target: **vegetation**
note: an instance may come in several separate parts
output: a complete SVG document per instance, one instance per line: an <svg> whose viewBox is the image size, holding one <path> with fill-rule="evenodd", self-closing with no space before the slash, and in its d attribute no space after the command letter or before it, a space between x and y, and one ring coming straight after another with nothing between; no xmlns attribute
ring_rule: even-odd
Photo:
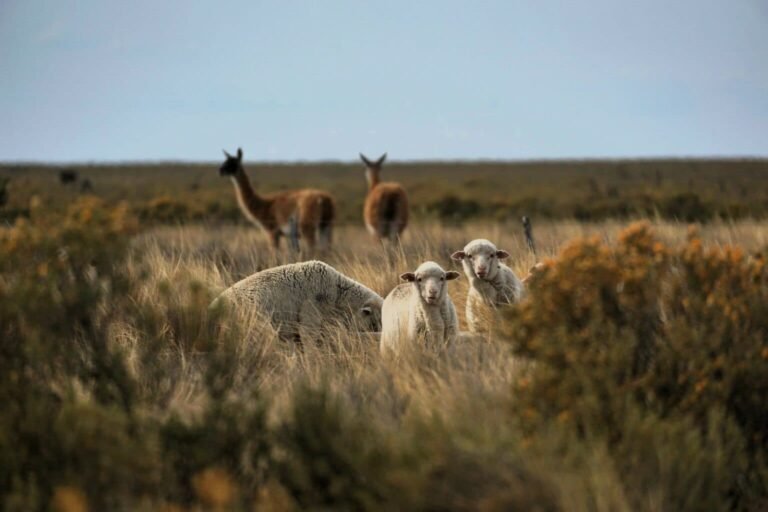
<svg viewBox="0 0 768 512"><path fill-rule="evenodd" d="M684 225L664 223L634 225L622 231L619 223L542 223L536 226L540 253L548 256L526 302L503 313L501 336L488 342L463 343L446 352L417 350L398 360L383 360L370 336L335 334L321 346L296 347L277 340L272 330L251 312L208 310L208 303L222 287L258 269L292 260L296 254L268 251L266 240L247 227L144 227L128 206L86 198L73 202L64 214L43 212L39 202L0 234L0 485L3 510L329 510L763 510L768 502L768 409L764 400L768 378L768 272L763 255L768 233L760 223L712 223L686 234ZM412 227L400 251L388 254L369 243L361 227L339 229L339 250L325 256L332 265L384 294L396 284L399 272L429 258L450 267L449 253L477 235L492 238L512 253L516 272L523 273L534 261L521 238L489 223L450 228L431 224ZM451 291L460 314L463 310L466 283L461 279Z"/></svg>
<svg viewBox="0 0 768 512"><path fill-rule="evenodd" d="M515 162L396 162L387 164L387 178L402 183L409 195L415 221L440 220L444 225L487 217L502 221L526 215L538 220L569 218L588 221L616 218L655 217L686 222L768 216L768 161L764 159L703 160L687 159L663 160ZM219 164L158 163L146 164L56 166L0 164L0 190L3 178L8 178L8 205L0 210L0 219L24 213L32 197L37 196L48 206L64 206L83 193L95 194L111 203L126 201L143 222L173 223L195 221L222 222L243 221L233 198L232 184L218 174ZM311 186L332 191L337 200L340 223L359 225L366 188L362 164L330 163L246 164L246 169L258 190L268 192ZM59 182L59 173L64 170L77 172L80 182L64 185Z"/></svg>

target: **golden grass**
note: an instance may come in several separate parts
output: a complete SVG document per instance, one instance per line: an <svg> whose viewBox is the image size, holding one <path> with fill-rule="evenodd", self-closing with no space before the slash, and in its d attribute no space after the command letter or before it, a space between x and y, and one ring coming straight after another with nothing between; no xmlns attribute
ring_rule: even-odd
<svg viewBox="0 0 768 512"><path fill-rule="evenodd" d="M290 402L296 385L325 383L353 402L365 403L365 410L379 410L381 424L392 424L405 409L427 412L453 421L507 400L511 383L519 367L505 344L492 339L489 343L465 343L448 353L416 353L394 362L380 359L376 337L339 332L323 346L306 346L303 351L276 339L273 331L254 312L238 311L237 324L245 334L238 347L238 378L243 390L254 385L274 400L276 415ZM190 301L189 283L198 283L213 296L240 279L265 268L317 257L385 296L398 282L398 274L415 268L429 258L448 268L461 269L449 256L472 238L488 238L512 254L507 262L521 278L537 260L528 249L517 225L480 223L451 228L429 223L409 227L399 247L383 246L369 237L362 228L346 227L336 230L333 250L323 254L297 254L286 248L276 252L270 249L265 235L252 227L211 227L196 225L155 228L134 241L149 274L137 299L155 307L168 300L180 304ZM626 223L613 221L590 224L562 221L535 225L539 259L554 256L567 241L575 237L594 235L613 241ZM194 412L202 405L202 382L193 351L173 347L178 361L177 373L164 384L170 410ZM711 223L697 229L706 245L738 244L751 253L768 247L768 223L742 221L731 223ZM681 223L653 222L653 228L662 241L675 244L685 240L690 227ZM468 282L463 278L450 283L449 293L456 306L461 327L465 329L464 308ZM119 337L125 346L141 343L137 333L121 332Z"/></svg>
<svg viewBox="0 0 768 512"><path fill-rule="evenodd" d="M83 453L78 471L62 476L45 464L40 474L54 474L52 506L60 508L111 502L112 490L78 477L95 459L97 474L113 472L110 486L126 482L114 499L131 507L133 488L127 476L147 469L147 479L137 479L151 495L148 502L196 500L213 508L258 497L259 507L329 503L330 496L354 510L367 499L381 505L420 503L423 509L495 510L539 508L543 510L661 510L694 494L680 476L726 481L718 471L743 471L742 459L723 462L707 473L717 456L701 446L719 446L737 459L745 454L725 428L712 439L691 431L692 420L671 418L620 416L623 456L603 438L570 439L565 424L577 414L559 408L530 431L537 404L576 403L576 409L598 395L579 396L580 371L608 376L615 368L598 358L616 320L605 317L604 330L582 330L583 324L555 321L547 335L568 349L569 338L580 337L596 347L595 364L576 368L565 381L562 367L547 373L547 360L532 366L515 354L525 354L525 335L483 340L467 338L446 350L417 347L397 358L382 358L374 335L335 330L320 344L305 343L303 348L280 340L259 312L240 309L222 314L208 304L218 293L240 279L267 267L318 257L385 296L398 282L398 275L429 259L458 270L449 255L474 238L487 238L512 254L507 263L522 277L535 262L557 255L574 237L595 236L608 242L616 241L626 222L583 223L565 221L535 223L538 258L528 251L518 223L469 223L459 227L420 223L410 226L399 246L381 246L356 225L337 229L333 249L321 255L270 250L266 235L251 227L196 224L156 227L133 238L126 253L124 244L133 231L111 230L113 250L102 255L101 274L117 291L70 304L85 304L99 321L95 324L77 319L67 339L48 344L84 360L70 362L75 371L44 373L46 352L40 349L29 368L42 368L36 378L66 404L54 438L43 427L40 439L70 439L72 428L80 435L56 462ZM753 264L764 260L750 257L768 247L768 223L746 221L716 222L697 227L697 241L690 247L737 244ZM613 259L605 247L609 260L595 259L587 266L567 252L558 261L571 280L553 279L551 289L564 282L573 289L619 288L612 279L572 270L625 264L633 259ZM508 311L505 326L518 332L569 316L559 301L529 302ZM126 369L129 376L98 374L101 380L125 385L124 413L89 374L85 363L103 345L122 358L112 367L105 358L97 368ZM20 270L43 247L56 256L69 239L61 235L54 244L32 245L2 277L25 271L30 283L39 283L35 262ZM691 236L689 225L650 220L659 241L677 248ZM106 237L82 231L84 250L71 268L89 267ZM467 281L463 277L448 286L463 328ZM695 318L671 340L697 349L702 336ZM554 314L545 308L526 325L512 318L536 304L554 304ZM37 299L26 302L22 327L40 320ZM52 286L78 286L64 263ZM13 232L53 237L49 223L32 229L12 228ZM48 341L68 325L67 318L41 331ZM41 315L53 315L58 294L39 294L49 305ZM265 469L242 461L247 453L259 453ZM567 389L536 387L548 378ZM636 226L622 236L642 236L646 228ZM655 293L657 280L649 279L642 284ZM380 489L396 490L397 496L380 496ZM84 297L99 287L81 286ZM611 389L599 395L623 399ZM584 293L590 304L599 302L594 294ZM51 350L51 365L63 357ZM670 489L670 495L655 495L656 489ZM130 441L134 448L111 451ZM268 445L261 453L250 442ZM722 250L724 260L738 252ZM575 248L602 244L584 241ZM659 469L674 475L666 482ZM18 390L11 380L4 389ZM754 306L764 294L747 303Z"/></svg>

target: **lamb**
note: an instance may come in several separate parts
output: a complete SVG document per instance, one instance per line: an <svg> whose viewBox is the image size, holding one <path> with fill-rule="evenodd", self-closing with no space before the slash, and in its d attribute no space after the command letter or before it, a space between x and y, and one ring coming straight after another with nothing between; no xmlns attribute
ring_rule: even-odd
<svg viewBox="0 0 768 512"><path fill-rule="evenodd" d="M288 264L264 270L239 281L223 292L211 303L212 307L221 302L255 308L268 319L282 339L300 342L307 338L320 339L323 326L338 325L352 331L380 331L381 324L382 297L362 284L344 275L324 262L314 260L301 263Z"/></svg>
<svg viewBox="0 0 768 512"><path fill-rule="evenodd" d="M436 262L428 261L421 264L415 271L402 274L400 278L407 282L397 286L387 295L382 308L382 331L380 341L381 353L396 352L407 344L423 344L431 346L450 345L454 343L459 331L458 321L454 305L447 293L446 281L457 279L461 273L454 271L445 271Z"/></svg>
<svg viewBox="0 0 768 512"><path fill-rule="evenodd" d="M461 262L470 284L466 302L466 317L469 331L475 333L485 332L487 328L485 320L498 306L519 302L523 298L525 291L524 285L511 269L499 261L509 257L509 252L499 249L492 243L485 239L477 239L468 243L463 250L454 252L451 257L455 260Z"/></svg>

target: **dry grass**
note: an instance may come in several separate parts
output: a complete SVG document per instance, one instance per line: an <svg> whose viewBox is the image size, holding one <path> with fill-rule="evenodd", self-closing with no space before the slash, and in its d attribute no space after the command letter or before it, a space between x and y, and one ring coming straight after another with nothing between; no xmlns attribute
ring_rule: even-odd
<svg viewBox="0 0 768 512"><path fill-rule="evenodd" d="M243 390L255 387L274 399L275 411L281 410L280 404L289 404L296 385L325 383L363 409L377 411L381 424L396 424L405 409L440 416L447 421L492 409L494 404L508 400L510 385L518 367L506 345L496 340L483 344L467 343L445 354L416 353L395 363L380 359L376 337L337 332L336 337L320 347L310 346L301 351L276 339L273 331L253 312L238 311L237 323L244 333L238 348L238 378ZM201 225L156 228L133 242L145 265L132 271L149 273L138 299L155 308L169 300L177 304L189 303L189 283L197 283L213 296L241 278L268 267L317 257L385 296L398 282L398 275L431 258L446 268L458 268L449 255L473 238L488 238L513 254L508 263L522 277L537 260L528 250L517 226L479 223L450 229L436 224L411 226L399 247L382 246L370 238L362 228L345 227L337 231L333 251L323 254L296 254L287 249L272 251L265 236L255 228L231 226L211 228ZM535 229L540 259L555 255L563 244L576 237L595 236L613 242L626 223L613 221L591 224L563 221L539 224ZM160 404L177 411L198 410L204 395L198 366L188 351L177 349L178 365L173 383L163 388L170 399ZM751 253L768 247L768 224L754 221L742 221L733 223L712 223L696 228L706 245L738 244ZM685 241L691 227L680 223L658 222L653 225L660 239L672 245ZM464 278L450 283L449 292L457 308L461 327L465 326L464 310L467 282ZM122 333L123 343L141 344L136 333ZM168 286L171 294L158 292Z"/></svg>
<svg viewBox="0 0 768 512"><path fill-rule="evenodd" d="M358 225L338 228L333 249L325 255L272 251L263 233L251 227L192 224L152 228L131 239L122 217L103 213L89 202L60 233L58 217L20 222L0 239L9 258L0 277L0 309L13 358L4 361L0 391L18 406L6 418L0 417L0 448L14 444L34 447L23 457L0 459L15 463L2 477L14 484L15 510L38 508L61 501L60 488L81 492L96 508L133 508L145 496L148 511L169 503L193 506L231 500L233 510L249 510L254 498L264 510L286 501L297 509L537 510L694 510L710 493L724 503L745 488L762 500L765 488L754 482L739 487L727 475L746 471L747 449L716 401L702 431L697 417L662 417L650 407L641 417L613 390L612 371L624 375L624 359L604 359L606 352L621 357L635 335L621 311L595 309L592 330L544 307L525 317L539 302L529 301L506 312L506 339L469 340L443 351L418 347L393 360L380 357L376 336L335 331L320 345L305 344L303 349L280 340L257 311L220 312L207 306L222 289L259 270L301 259L319 258L385 296L398 282L398 275L429 259L454 269L450 254L475 238L488 238L512 254L508 264L522 277L535 262L518 223L468 223L458 227L415 223L397 247L378 245ZM742 336L745 346L759 349L745 376L733 389L753 388L760 397L767 351L760 343L765 284L743 284L748 266L727 250L724 256L697 255L696 264L722 263L734 282L714 299L725 300L729 290L740 290L744 300L731 300L756 327ZM583 259L565 254L558 261L572 279L549 284L555 299L541 304L558 308L573 290L618 292L612 257ZM700 367L717 375L719 360L708 360L732 339L717 343L719 312L704 308L703 313L663 335L703 360ZM626 222L583 223L538 221L534 227L540 259L553 257L574 237L594 236L613 245ZM768 247L768 223L746 221L714 222L696 228L703 246L740 245L751 265L763 259L750 257ZM567 422L608 397L617 435L592 436ZM528 338L547 341L554 357L585 349L585 365L561 368L536 358L537 347L523 346ZM652 221L657 237L670 247L679 247L690 235L689 225ZM467 281L463 278L448 284L463 327ZM626 312L645 312L645 298L661 288L648 278L634 296L644 306ZM708 296L680 289L675 302L706 303ZM597 377L600 393L580 392L584 373ZM670 382L689 367L671 357ZM631 256L636 269L657 268L651 259ZM607 267L613 272L576 275L572 269ZM86 282L95 264L107 285ZM537 336L521 336L522 329L550 324ZM61 259L61 245L69 246L72 262ZM573 293L597 304L601 295ZM620 352L601 351L611 339ZM699 331L699 320L710 322L710 332ZM519 353L545 363L530 366ZM553 407L574 405L565 416ZM691 384L695 392L703 378L697 374ZM24 389L17 377L29 374ZM37 414L25 424L27 409ZM756 497L743 494L740 504ZM703 279L718 279L712 270ZM62 298L61 290L78 292Z"/></svg>

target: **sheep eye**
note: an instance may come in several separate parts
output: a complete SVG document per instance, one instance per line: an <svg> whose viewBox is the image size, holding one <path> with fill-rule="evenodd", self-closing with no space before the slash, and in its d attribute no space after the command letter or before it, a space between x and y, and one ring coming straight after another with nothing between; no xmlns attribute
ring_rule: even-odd
<svg viewBox="0 0 768 512"><path fill-rule="evenodd" d="M420 276L418 279L417 277L417 282L422 282L422 278Z"/></svg>
<svg viewBox="0 0 768 512"><path fill-rule="evenodd" d="M444 281L445 279L444 275L443 277L440 278L441 281Z"/></svg>

